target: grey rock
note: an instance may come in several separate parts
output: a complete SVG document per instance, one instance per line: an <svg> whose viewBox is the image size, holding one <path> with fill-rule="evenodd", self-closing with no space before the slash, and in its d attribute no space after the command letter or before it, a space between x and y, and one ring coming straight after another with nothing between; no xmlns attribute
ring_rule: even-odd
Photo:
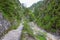
<svg viewBox="0 0 60 40"><path fill-rule="evenodd" d="M10 26L10 22L3 18L3 16L1 12L0 13L0 39L2 35L6 30L8 30L11 25Z"/></svg>
<svg viewBox="0 0 60 40"><path fill-rule="evenodd" d="M21 23L17 29L9 31L2 39L3 40L20 40L21 34L23 28L23 24Z"/></svg>
<svg viewBox="0 0 60 40"><path fill-rule="evenodd" d="M1 12L0 15L0 19L4 18L3 17Z"/></svg>

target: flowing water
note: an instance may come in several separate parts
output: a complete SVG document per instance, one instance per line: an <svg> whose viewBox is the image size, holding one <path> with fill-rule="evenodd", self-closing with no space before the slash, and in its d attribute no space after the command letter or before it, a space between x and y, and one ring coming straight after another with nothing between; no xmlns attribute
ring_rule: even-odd
<svg viewBox="0 0 60 40"><path fill-rule="evenodd" d="M36 34L40 32L45 33L46 33L46 39L49 40L60 40L60 37L54 35L49 33L42 29L37 26L34 22L30 22L29 24L33 30L34 34Z"/></svg>
<svg viewBox="0 0 60 40"><path fill-rule="evenodd" d="M20 38L23 27L23 23L21 23L19 27L15 30L10 31L1 39L4 40L19 40Z"/></svg>
<svg viewBox="0 0 60 40"><path fill-rule="evenodd" d="M3 40L20 40L21 34L23 27L23 22L22 22L19 27L15 30L12 30L7 33L2 39ZM45 33L46 33L46 39L49 40L60 40L58 37L52 34L51 34L40 28L33 22L30 22L28 23L33 31L33 32L35 35L40 32Z"/></svg>

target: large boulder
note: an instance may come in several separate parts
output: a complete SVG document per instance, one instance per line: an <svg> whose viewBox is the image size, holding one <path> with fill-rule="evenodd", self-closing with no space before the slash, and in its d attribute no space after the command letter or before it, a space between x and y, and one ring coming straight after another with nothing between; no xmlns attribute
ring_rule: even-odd
<svg viewBox="0 0 60 40"><path fill-rule="evenodd" d="M8 30L10 26L10 22L3 18L3 16L1 12L0 13L0 39L2 35L6 30Z"/></svg>

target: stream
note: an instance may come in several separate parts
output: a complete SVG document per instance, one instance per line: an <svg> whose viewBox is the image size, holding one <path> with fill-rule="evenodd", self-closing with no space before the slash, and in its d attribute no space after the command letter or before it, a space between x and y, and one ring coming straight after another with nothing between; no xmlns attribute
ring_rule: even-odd
<svg viewBox="0 0 60 40"><path fill-rule="evenodd" d="M35 35L40 32L45 33L46 33L46 39L49 40L60 40L60 37L58 36L52 35L54 34L49 33L42 29L37 26L34 22L30 22L29 24L33 31Z"/></svg>
<svg viewBox="0 0 60 40"><path fill-rule="evenodd" d="M23 23L21 23L19 27L15 30L12 30L7 33L2 39L3 40L20 40L21 33L23 28Z"/></svg>
<svg viewBox="0 0 60 40"><path fill-rule="evenodd" d="M23 26L23 21L22 24L21 22L19 26L16 30L12 30L7 33L2 39L3 40L20 40L22 30L24 25ZM46 39L49 40L60 40L60 38L52 34L51 34L40 28L33 22L29 22L28 25L30 26L33 31L33 32L35 35L40 32L45 33L46 33Z"/></svg>

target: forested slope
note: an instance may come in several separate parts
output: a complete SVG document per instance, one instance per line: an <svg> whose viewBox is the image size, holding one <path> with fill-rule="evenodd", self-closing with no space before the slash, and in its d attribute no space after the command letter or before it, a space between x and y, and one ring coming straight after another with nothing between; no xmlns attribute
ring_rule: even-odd
<svg viewBox="0 0 60 40"><path fill-rule="evenodd" d="M11 20L16 19L20 19L20 16L22 12L20 11L22 11L22 7L19 1L20 0L0 0L0 10L2 11L5 18L7 17L7 20L9 17L9 21L11 18Z"/></svg>
<svg viewBox="0 0 60 40"><path fill-rule="evenodd" d="M19 0L0 0L0 36L1 34L0 39L2 36L3 35L9 31L9 30L16 29L19 25L22 18L23 9L21 4ZM7 31L6 32L6 30L7 30Z"/></svg>
<svg viewBox="0 0 60 40"><path fill-rule="evenodd" d="M34 31L32 30L32 28L30 28L30 26L28 24L30 23L30 24L33 24L31 25L33 27L33 30L35 26L38 28L41 28L50 33L52 33L56 35L60 35L60 0L57 1L57 0L44 0L44 1L40 1L32 5L31 7L27 8L19 2L19 0L0 0L0 35L3 34L7 33L9 30L16 29L20 23L22 18L24 23L23 25L24 25L24 27L22 32L22 35L21 35L21 40L26 40L24 38L28 37L28 38L36 39L36 40L39 40L42 39L42 40L46 40L46 34L45 33L42 33L38 31L38 33L35 36ZM1 33L1 30L3 29L3 32ZM9 26L5 26L6 25L8 24ZM4 25L4 26L1 26L1 25ZM32 25L34 25L34 27ZM7 29L7 27L9 28ZM6 31L6 29L8 30ZM3 24L3 23L5 23ZM35 24L37 24L35 25ZM9 27L9 26L11 26ZM3 28L1 29L1 28ZM1 38L1 36L0 37ZM3 21L2 21L3 20ZM31 22L31 23L30 23ZM4 25L5 24L5 25ZM37 26L36 25L37 25ZM37 30L36 30L37 31ZM40 30L41 31L41 30ZM41 35L42 34L42 35Z"/></svg>
<svg viewBox="0 0 60 40"><path fill-rule="evenodd" d="M57 33L57 35L60 34L60 0L46 0L42 1L41 3L41 1L32 5L30 8L31 10L32 8L33 14L36 20L35 21L40 27L48 31L48 32ZM33 18L33 20L34 20L34 19Z"/></svg>

